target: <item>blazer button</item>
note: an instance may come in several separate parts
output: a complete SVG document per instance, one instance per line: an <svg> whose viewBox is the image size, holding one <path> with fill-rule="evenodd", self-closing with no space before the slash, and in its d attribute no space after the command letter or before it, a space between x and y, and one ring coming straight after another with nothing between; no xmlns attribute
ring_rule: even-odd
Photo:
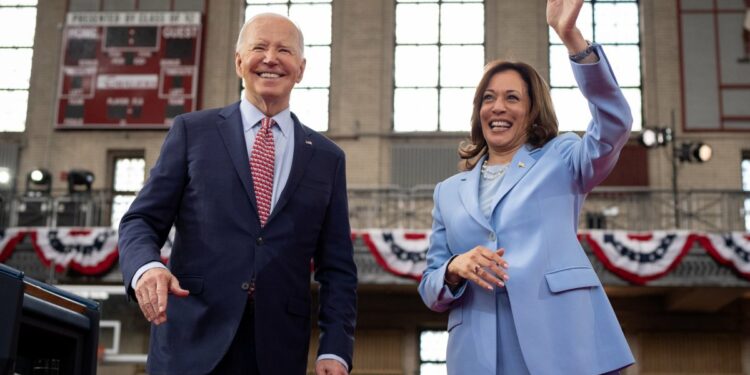
<svg viewBox="0 0 750 375"><path fill-rule="evenodd" d="M262 246L264 243L264 241L262 237L258 237L256 240L256 245L258 246Z"/></svg>
<svg viewBox="0 0 750 375"><path fill-rule="evenodd" d="M489 236L488 237L489 241L496 241L496 236L494 232L490 232Z"/></svg>
<svg viewBox="0 0 750 375"><path fill-rule="evenodd" d="M241 289L244 291L248 291L250 288L250 283L248 282L243 282L241 285Z"/></svg>

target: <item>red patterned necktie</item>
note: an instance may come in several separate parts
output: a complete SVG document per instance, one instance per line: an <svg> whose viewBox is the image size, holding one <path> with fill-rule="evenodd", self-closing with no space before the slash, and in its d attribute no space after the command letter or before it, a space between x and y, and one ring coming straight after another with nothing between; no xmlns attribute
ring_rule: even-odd
<svg viewBox="0 0 750 375"><path fill-rule="evenodd" d="M271 128L275 123L273 119L265 117L261 121L261 127L257 134L256 134L250 161L251 172L261 226L265 226L270 212L273 188L274 168L274 140Z"/></svg>

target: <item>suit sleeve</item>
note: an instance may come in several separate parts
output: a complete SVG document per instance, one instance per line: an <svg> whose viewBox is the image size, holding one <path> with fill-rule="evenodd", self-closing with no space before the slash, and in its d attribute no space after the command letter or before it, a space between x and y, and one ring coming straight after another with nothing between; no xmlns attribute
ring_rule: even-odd
<svg viewBox="0 0 750 375"><path fill-rule="evenodd" d="M558 149L575 174L583 193L587 193L606 178L614 167L619 157L620 151L627 141L629 136L633 120L629 106L619 87L606 56L600 45L595 45L595 51L600 59L597 63L589 64L578 64L571 62L575 79L579 86L583 96L587 99L592 118L585 134L581 140L574 136L563 135L557 145Z"/></svg>
<svg viewBox="0 0 750 375"><path fill-rule="evenodd" d="M329 354L337 355L346 361L351 372L352 364L357 296L356 297L357 277L356 266L353 259L353 248L349 223L345 169L345 160L343 154L338 159L334 179L331 198L321 232L314 260L315 270L315 279L319 284L320 307L318 325L321 331L318 355Z"/></svg>
<svg viewBox="0 0 750 375"><path fill-rule="evenodd" d="M432 231L430 237L430 243L427 256L427 267L424 272L418 288L420 295L427 307L434 311L443 312L451 308L452 303L460 298L463 294L467 283L464 283L454 294L444 282L448 263L455 256L449 251L446 234L446 230L440 208L440 203L439 194L440 184L437 184L435 190L433 200L434 202Z"/></svg>
<svg viewBox="0 0 750 375"><path fill-rule="evenodd" d="M186 180L187 171L186 162L186 135L182 116L177 116L165 139L158 160L152 169L148 180L121 221L119 228L119 239L118 244L120 259L120 264L126 289L130 297L134 297L134 292L130 285L134 275L140 267L150 262L160 262L160 250L166 240L173 223L181 201Z"/></svg>

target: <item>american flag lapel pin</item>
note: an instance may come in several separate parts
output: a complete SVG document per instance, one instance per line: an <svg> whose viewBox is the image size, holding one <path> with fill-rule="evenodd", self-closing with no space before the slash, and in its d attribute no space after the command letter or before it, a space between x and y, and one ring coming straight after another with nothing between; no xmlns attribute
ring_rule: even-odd
<svg viewBox="0 0 750 375"><path fill-rule="evenodd" d="M524 162L519 162L518 165L519 168L525 168L526 166Z"/></svg>

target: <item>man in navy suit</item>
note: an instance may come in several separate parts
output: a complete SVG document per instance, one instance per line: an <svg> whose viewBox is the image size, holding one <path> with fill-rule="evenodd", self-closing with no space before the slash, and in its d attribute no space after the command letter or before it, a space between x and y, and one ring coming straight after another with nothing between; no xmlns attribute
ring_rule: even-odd
<svg viewBox="0 0 750 375"><path fill-rule="evenodd" d="M316 374L345 374L352 369L353 336L356 316L356 275L348 216L344 153L334 143L301 124L288 107L292 88L302 79L305 67L302 33L288 18L273 14L261 14L248 21L240 31L235 57L236 72L245 82L244 99L230 106L185 114L175 118L149 179L121 222L119 247L124 280L130 296L136 298L146 319L152 324L148 366L149 374L305 374L310 333L311 298L310 289L311 259L316 280L320 285L319 328L321 332L316 367ZM176 228L175 242L168 268L160 263L159 251L173 224Z"/></svg>

